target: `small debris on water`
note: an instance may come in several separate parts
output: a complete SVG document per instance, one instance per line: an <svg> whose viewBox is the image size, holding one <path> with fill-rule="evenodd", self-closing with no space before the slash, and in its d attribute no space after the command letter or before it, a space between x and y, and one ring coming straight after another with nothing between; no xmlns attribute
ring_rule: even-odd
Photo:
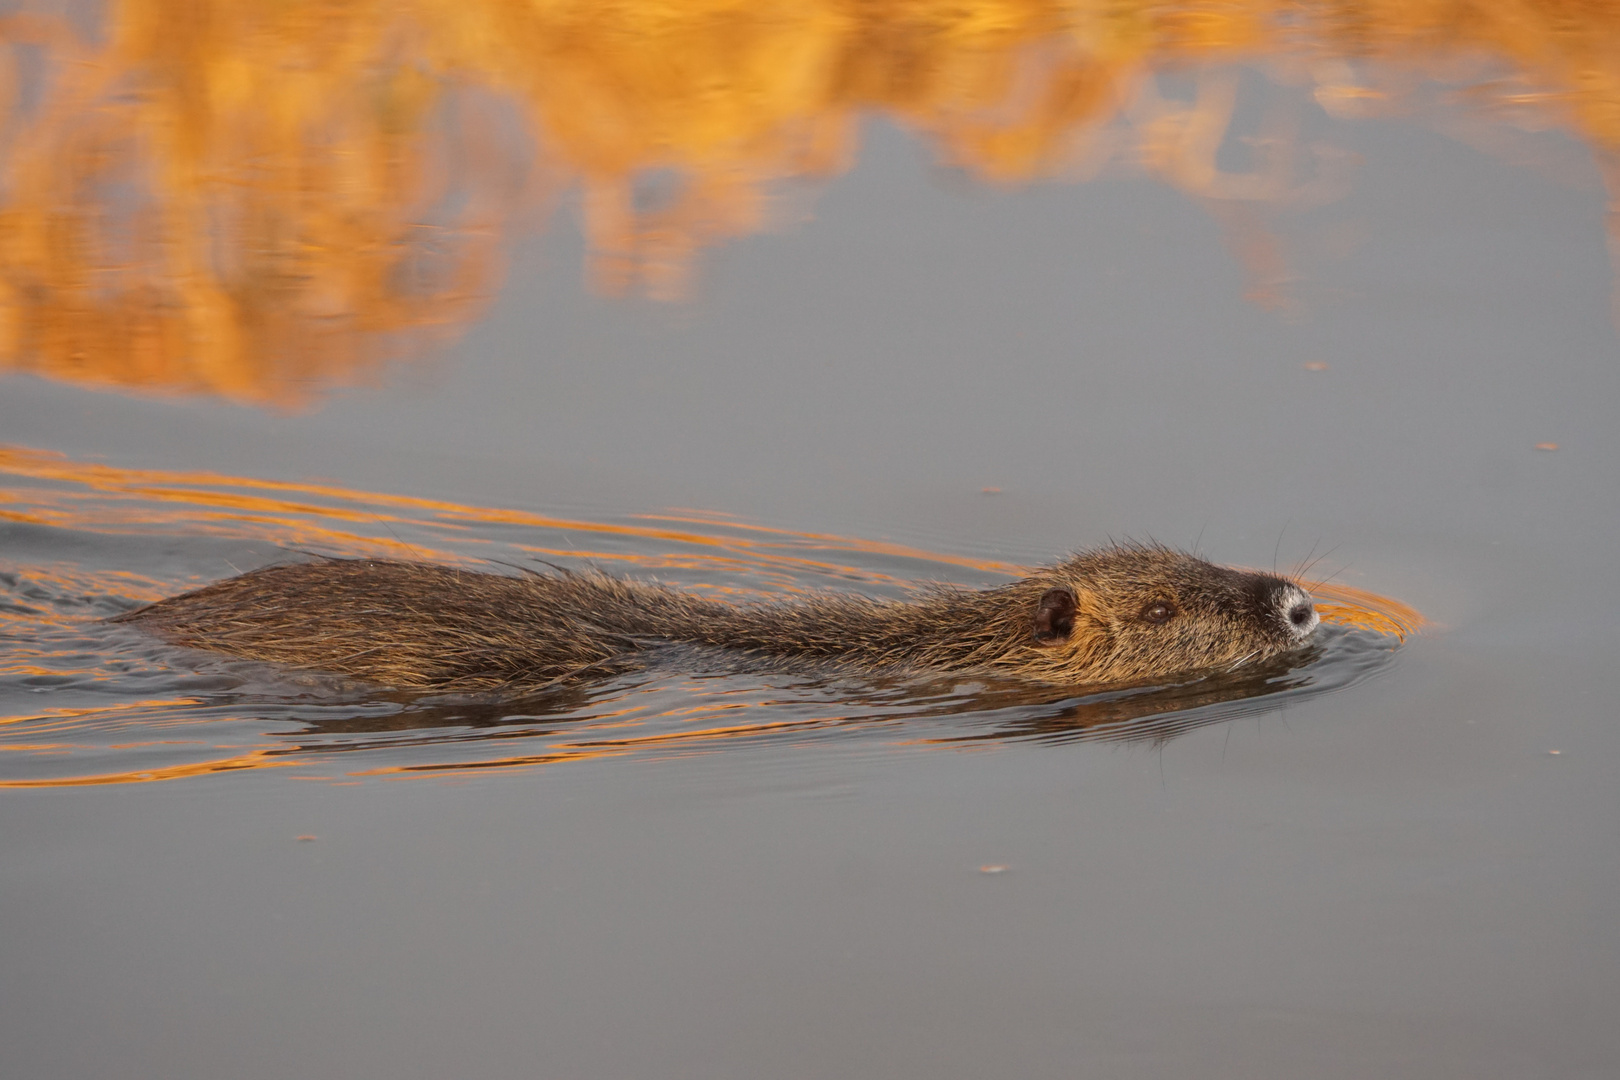
<svg viewBox="0 0 1620 1080"><path fill-rule="evenodd" d="M316 835L307 834L296 836L297 841L302 842L311 842L317 839Z"/></svg>
<svg viewBox="0 0 1620 1080"><path fill-rule="evenodd" d="M1010 868L1006 865L996 864L989 864L979 867L979 872L985 874L999 874L1007 872Z"/></svg>
<svg viewBox="0 0 1620 1080"><path fill-rule="evenodd" d="M1308 361L1302 365L1305 370L1316 372L1326 371L1329 370L1329 366L1326 362L1320 361Z"/></svg>
<svg viewBox="0 0 1620 1080"><path fill-rule="evenodd" d="M1546 752L1551 756L1557 756L1561 754L1561 750L1550 750Z"/></svg>
<svg viewBox="0 0 1620 1080"><path fill-rule="evenodd" d="M1001 494L1003 490L999 487L986 486L981 488L981 494L994 495Z"/></svg>
<svg viewBox="0 0 1620 1080"><path fill-rule="evenodd" d="M1557 451L1559 448L1559 444L1551 442L1543 442L1535 444L1534 449L1541 451Z"/></svg>

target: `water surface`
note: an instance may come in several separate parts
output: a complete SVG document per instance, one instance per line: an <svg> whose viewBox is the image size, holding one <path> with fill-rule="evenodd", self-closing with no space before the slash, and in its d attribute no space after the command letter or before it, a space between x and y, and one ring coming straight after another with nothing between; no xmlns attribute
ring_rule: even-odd
<svg viewBox="0 0 1620 1080"><path fill-rule="evenodd" d="M0 1042L18 1076L1605 1077L1620 1071L1620 803L1615 680L1620 374L1610 300L1615 30L1606 14L1568 9L1041 5L420 5L397 9L128 2L6 15L0 300ZM660 672L524 702L420 698L173 649L100 618L298 552L392 555L485 566L591 563L739 598L831 587L896 597L924 578L977 586L1111 538L1155 539L1248 567L1304 567L1337 612L1314 654L1245 682L1102 695L765 674L685 658Z"/></svg>

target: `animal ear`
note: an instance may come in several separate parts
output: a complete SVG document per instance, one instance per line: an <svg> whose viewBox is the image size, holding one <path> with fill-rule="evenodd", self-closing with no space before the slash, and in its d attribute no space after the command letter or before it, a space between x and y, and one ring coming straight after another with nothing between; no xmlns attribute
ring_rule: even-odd
<svg viewBox="0 0 1620 1080"><path fill-rule="evenodd" d="M1077 605L1074 595L1068 588L1051 588L1043 593L1036 608L1033 623L1033 635L1037 643L1043 645L1053 645L1068 638L1072 632Z"/></svg>

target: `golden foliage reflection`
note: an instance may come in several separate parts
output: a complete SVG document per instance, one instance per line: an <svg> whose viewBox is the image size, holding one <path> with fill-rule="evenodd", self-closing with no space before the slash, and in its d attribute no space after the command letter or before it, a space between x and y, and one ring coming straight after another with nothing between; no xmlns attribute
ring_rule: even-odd
<svg viewBox="0 0 1620 1080"><path fill-rule="evenodd" d="M1135 166L1206 202L1229 230L1261 301L1274 301L1278 256L1244 207L1327 199L1343 186L1335 168L1283 118L1249 140L1251 169L1230 173L1215 161L1231 130L1239 64L1260 67L1279 95L1310 99L1340 118L1393 112L1427 83L1450 86L1471 105L1518 128L1566 126L1607 156L1620 142L1620 9L1570 0L1304 0L601 0L109 0L103 24L89 29L64 16L24 12L1 17L0 366L94 384L292 404L472 319L500 281L503 235L577 187L597 285L677 296L699 247L764 227L771 186L786 178L834 175L851 164L860 116L880 113L932 142L944 161L991 182L1088 175L1112 160ZM1158 75L1179 70L1197 75L1191 99L1164 95Z"/></svg>

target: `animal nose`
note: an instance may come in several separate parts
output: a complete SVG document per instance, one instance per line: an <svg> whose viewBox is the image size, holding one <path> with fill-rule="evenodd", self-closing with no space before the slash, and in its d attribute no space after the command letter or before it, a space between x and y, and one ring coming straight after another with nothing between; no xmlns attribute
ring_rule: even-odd
<svg viewBox="0 0 1620 1080"><path fill-rule="evenodd" d="M1285 615L1292 633L1297 637L1303 638L1315 628L1319 621L1319 617L1311 600L1296 593L1290 600L1285 610Z"/></svg>

